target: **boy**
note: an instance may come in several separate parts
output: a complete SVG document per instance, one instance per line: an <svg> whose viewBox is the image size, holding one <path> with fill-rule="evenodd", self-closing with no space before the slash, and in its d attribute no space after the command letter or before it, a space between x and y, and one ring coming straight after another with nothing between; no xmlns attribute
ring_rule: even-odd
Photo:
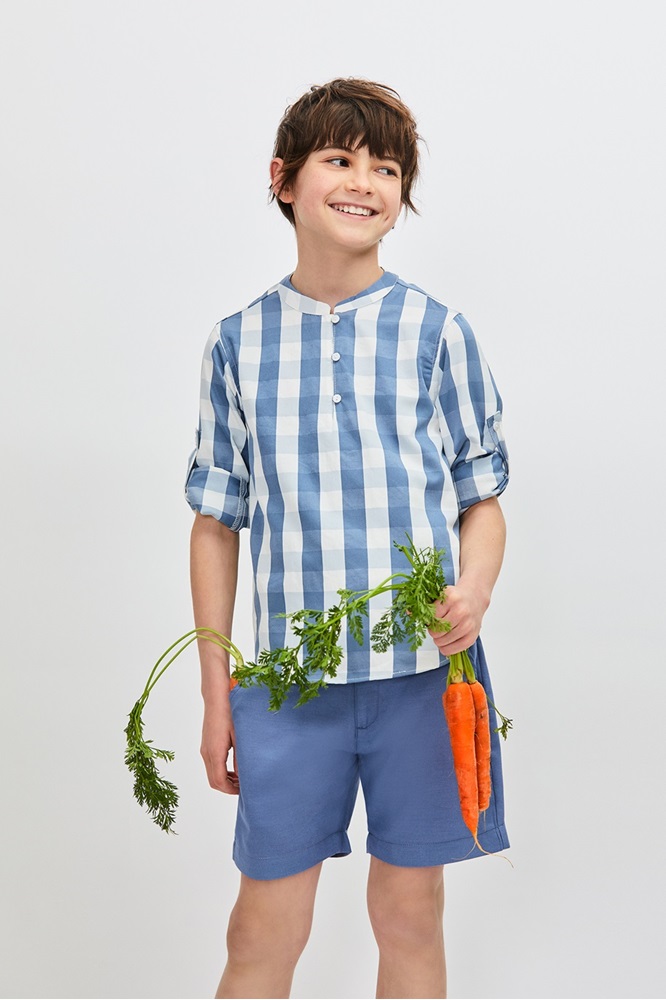
<svg viewBox="0 0 666 1000"><path fill-rule="evenodd" d="M332 606L341 587L363 590L408 567L394 544L410 534L418 548L432 545L445 550L446 599L437 612L453 626L412 653L404 643L380 655L343 634L344 659L335 682L303 707L269 713L264 688L229 688L229 662L218 646L200 642L204 710L202 753L211 787L240 796L233 852L242 882L228 930L228 962L219 986L218 997L288 997L296 962L308 938L318 877L324 858L349 854L348 828L360 778L368 812L370 866L367 905L379 949L378 997L444 997L443 864L478 854L461 819L442 704L448 654L470 648L479 680L490 686L478 634L504 554L504 520L496 498L508 482L501 428L501 399L465 319L378 265L379 244L411 202L418 166L416 122L393 89L362 80L346 79L313 88L284 113L270 166L272 196L295 229L298 257L295 271L254 303L215 326L204 355L199 440L188 478L187 499L196 512L192 536L192 589L196 624L230 634L236 588L239 528L249 525L255 584L256 650L290 642L283 612ZM498 740L493 736L493 795L478 839L489 852L506 847ZM389 599L370 611L372 625ZM232 747L237 773L226 765Z"/></svg>

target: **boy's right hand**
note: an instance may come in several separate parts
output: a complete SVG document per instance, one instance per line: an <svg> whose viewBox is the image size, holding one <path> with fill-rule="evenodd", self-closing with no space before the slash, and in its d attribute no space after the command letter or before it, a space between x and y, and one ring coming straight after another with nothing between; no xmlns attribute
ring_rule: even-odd
<svg viewBox="0 0 666 1000"><path fill-rule="evenodd" d="M230 708L227 703L226 709L211 711L205 710L202 733L201 753L206 769L208 780L211 787L224 793L234 795L239 795L239 781L236 769L235 752L235 737ZM228 768L229 755L233 752L233 769Z"/></svg>

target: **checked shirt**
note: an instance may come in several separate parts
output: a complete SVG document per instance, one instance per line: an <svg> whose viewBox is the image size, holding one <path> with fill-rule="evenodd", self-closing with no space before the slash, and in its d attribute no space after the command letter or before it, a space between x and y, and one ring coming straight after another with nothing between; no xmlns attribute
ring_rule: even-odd
<svg viewBox="0 0 666 1000"><path fill-rule="evenodd" d="M199 429L186 483L186 499L193 509L216 518L233 530L249 527L254 579L255 651L291 643L288 621L275 615L305 608L325 609L338 602L337 589L367 590L410 565L392 542L404 543L408 532L418 548L433 546L445 550L444 570L447 583L455 583L459 572L459 514L474 503L501 493L508 481L507 455L501 428L502 404L493 377L466 320L418 288L386 271L373 286L331 308L298 292L287 277L246 308L216 324L206 346L202 368ZM413 653L405 643L378 655L342 631L344 658L336 679L340 683L381 679L433 669L447 662L430 641ZM370 628L390 603L390 594L370 602Z"/></svg>

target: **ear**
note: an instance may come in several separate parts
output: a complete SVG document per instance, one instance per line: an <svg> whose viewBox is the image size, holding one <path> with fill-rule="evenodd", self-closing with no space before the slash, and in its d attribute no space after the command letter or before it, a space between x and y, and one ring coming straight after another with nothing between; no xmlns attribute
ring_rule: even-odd
<svg viewBox="0 0 666 1000"><path fill-rule="evenodd" d="M291 203L293 200L293 194L287 189L281 189L281 181L284 164L283 158L276 158L272 159L269 167L271 183L271 188L273 193L278 199L284 203Z"/></svg>

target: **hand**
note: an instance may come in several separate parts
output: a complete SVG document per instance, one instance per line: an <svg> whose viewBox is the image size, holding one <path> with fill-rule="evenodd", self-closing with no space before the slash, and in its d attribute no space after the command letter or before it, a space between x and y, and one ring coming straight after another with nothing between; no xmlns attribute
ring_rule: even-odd
<svg viewBox="0 0 666 1000"><path fill-rule="evenodd" d="M448 632L437 632L429 630L435 644L443 655L448 656L469 648L476 640L480 632L483 616L489 603L479 591L466 585L462 581L457 585L447 586L444 600L435 602L436 617L444 619L452 626Z"/></svg>
<svg viewBox="0 0 666 1000"><path fill-rule="evenodd" d="M234 795L239 795L239 781L236 769L235 750L235 736L230 711L222 712L208 712L204 714L201 749L201 753L206 769L208 780L211 787L224 793ZM232 770L228 768L228 762L230 751L234 754L233 762L234 766Z"/></svg>

